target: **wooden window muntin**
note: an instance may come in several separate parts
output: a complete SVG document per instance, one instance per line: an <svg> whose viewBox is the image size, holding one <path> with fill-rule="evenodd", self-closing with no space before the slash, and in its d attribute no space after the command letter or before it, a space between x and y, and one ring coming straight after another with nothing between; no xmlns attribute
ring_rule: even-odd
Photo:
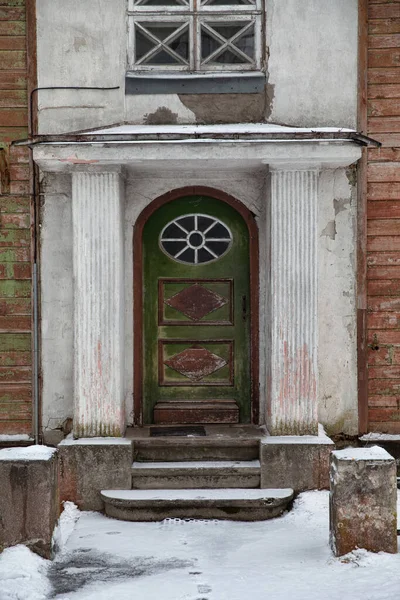
<svg viewBox="0 0 400 600"><path fill-rule="evenodd" d="M138 71L178 71L197 72L224 71L222 72L255 71L262 69L262 19L261 0L238 5L219 5L209 4L214 0L174 0L175 5L147 5L142 3L147 0L128 0L128 68ZM161 25L171 23L187 23L189 32L189 55L186 64L156 64L147 64L143 56L137 61L136 56L136 32L146 23L154 22ZM254 34L254 56L250 57L235 47L233 42L225 39L226 47L233 47L233 54L244 61L237 63L223 63L210 60L202 60L202 31L214 23L228 26L237 23L248 23L248 28L253 28Z"/></svg>

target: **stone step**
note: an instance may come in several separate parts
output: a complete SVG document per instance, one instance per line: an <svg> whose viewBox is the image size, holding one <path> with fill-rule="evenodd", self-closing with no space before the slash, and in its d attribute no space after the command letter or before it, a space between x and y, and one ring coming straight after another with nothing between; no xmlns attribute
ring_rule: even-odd
<svg viewBox="0 0 400 600"><path fill-rule="evenodd" d="M105 512L110 517L128 521L160 521L167 518L196 519L219 519L243 521L254 521L270 519L281 515L283 511L289 507L293 498L293 489L287 489L195 489L175 490L168 489L164 490L105 490L100 493L105 505Z"/></svg>
<svg viewBox="0 0 400 600"><path fill-rule="evenodd" d="M146 462L219 461L247 461L259 459L259 440L255 438L245 438L241 437L236 439L232 438L225 439L217 437L166 437L164 438L151 438L135 439L133 443L135 461Z"/></svg>
<svg viewBox="0 0 400 600"><path fill-rule="evenodd" d="M132 489L197 489L220 488L258 488L260 484L260 460L250 461L202 461L158 462L134 462L132 466Z"/></svg>

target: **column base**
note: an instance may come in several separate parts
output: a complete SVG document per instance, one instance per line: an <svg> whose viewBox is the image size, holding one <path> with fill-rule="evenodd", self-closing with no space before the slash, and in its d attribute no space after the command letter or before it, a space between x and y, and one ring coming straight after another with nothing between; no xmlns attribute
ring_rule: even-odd
<svg viewBox="0 0 400 600"><path fill-rule="evenodd" d="M290 487L296 492L317 489L329 489L329 466L330 454L335 449L334 442L324 434L316 436L269 436L261 439L260 444L261 479L261 488L283 488Z"/></svg>
<svg viewBox="0 0 400 600"><path fill-rule="evenodd" d="M133 458L132 441L124 438L84 438L77 440L66 439L58 445L60 463L60 501L72 501L82 510L91 510L98 511L103 510L104 504L99 493L104 489L131 489L131 470Z"/></svg>

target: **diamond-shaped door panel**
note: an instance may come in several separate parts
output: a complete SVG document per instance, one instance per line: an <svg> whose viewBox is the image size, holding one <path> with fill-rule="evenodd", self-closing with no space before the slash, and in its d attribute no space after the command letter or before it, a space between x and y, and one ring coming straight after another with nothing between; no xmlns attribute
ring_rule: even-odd
<svg viewBox="0 0 400 600"><path fill-rule="evenodd" d="M159 383L163 386L176 385L181 386L216 385L231 386L233 381L233 340L195 342L195 340L159 340L159 368L160 372Z"/></svg>
<svg viewBox="0 0 400 600"><path fill-rule="evenodd" d="M165 361L166 365L193 381L199 381L203 379L207 376L215 372L223 367L227 364L226 360L210 352L206 349L202 347L197 348L189 348L174 356L172 359Z"/></svg>
<svg viewBox="0 0 400 600"><path fill-rule="evenodd" d="M177 310L187 316L194 321L198 321L210 313L227 304L228 300L216 293L196 283L190 287L186 288L171 298L165 301L166 304Z"/></svg>
<svg viewBox="0 0 400 600"><path fill-rule="evenodd" d="M233 280L195 280L173 279L159 279L159 325L209 325L213 324L228 325L233 325Z"/></svg>

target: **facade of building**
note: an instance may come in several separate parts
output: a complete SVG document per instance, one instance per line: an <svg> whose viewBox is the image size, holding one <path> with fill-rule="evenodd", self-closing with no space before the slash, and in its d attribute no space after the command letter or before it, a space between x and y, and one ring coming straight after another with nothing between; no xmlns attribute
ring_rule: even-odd
<svg viewBox="0 0 400 600"><path fill-rule="evenodd" d="M37 90L30 97L33 111L29 150L36 169L36 187L31 188L33 205L38 207L35 229L40 287L37 331L40 342L40 368L32 379L38 391L35 414L40 414L35 433L50 441L56 430L61 438L73 428L75 438L124 435L127 425L207 423L265 425L272 435L315 435L320 422L330 435L356 435L368 430L397 432L398 418L396 371L396 251L399 237L396 200L396 133L396 92L399 10L396 4L357 0L255 1L230 3L184 0L156 4L140 0L101 2L37 0L29 43L37 48ZM22 395L6 407L3 432L22 433L30 428L14 422L12 410ZM18 341L6 318L4 339ZM27 145L14 145L12 151L27 158ZM363 77L368 66L368 118ZM380 149L364 136L367 132L384 144ZM10 360L15 347L4 346L4 360ZM2 200L2 228L7 220Z"/></svg>
<svg viewBox="0 0 400 600"><path fill-rule="evenodd" d="M31 434L33 418L32 368L33 360L32 311L32 274L33 238L31 204L32 171L29 148L12 147L10 142L26 138L29 133L28 100L30 88L34 87L35 57L31 42L34 33L35 13L26 1L2 2L0 9L0 434ZM28 29L32 35L27 35Z"/></svg>

